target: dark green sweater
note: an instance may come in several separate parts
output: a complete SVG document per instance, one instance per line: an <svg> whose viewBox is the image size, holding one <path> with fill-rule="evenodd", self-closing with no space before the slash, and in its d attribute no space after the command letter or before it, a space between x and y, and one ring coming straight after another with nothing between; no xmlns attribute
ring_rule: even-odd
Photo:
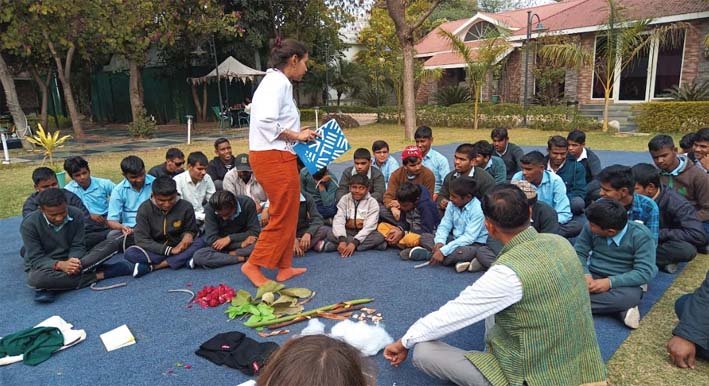
<svg viewBox="0 0 709 386"><path fill-rule="evenodd" d="M656 257L656 245L653 237L649 230L643 225L632 221L627 222L628 227L618 246L613 242L609 245L608 238L595 235L591 232L588 224L584 226L583 230L577 239L575 245L576 252L586 273L590 273L610 279L612 288L627 286L636 287L647 283L657 274Z"/></svg>
<svg viewBox="0 0 709 386"><path fill-rule="evenodd" d="M34 211L23 220L20 231L26 251L24 256L25 266L25 271L36 270L44 268L52 268L57 261L65 260L70 257L81 258L86 252L84 241L84 230L83 213L76 207L68 206L68 215L72 219L64 224L58 232L48 224L41 210Z"/></svg>

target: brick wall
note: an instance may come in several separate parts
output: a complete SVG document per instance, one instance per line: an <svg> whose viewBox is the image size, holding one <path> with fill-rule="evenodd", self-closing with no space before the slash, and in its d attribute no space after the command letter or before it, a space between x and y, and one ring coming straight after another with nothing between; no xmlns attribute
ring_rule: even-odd
<svg viewBox="0 0 709 386"><path fill-rule="evenodd" d="M704 38L709 32L709 19L702 19L704 20L694 21L691 23L694 28L690 28L685 35L686 39L684 50L683 66L681 83L689 83L696 79L698 82L709 80L709 61L707 58L708 52L703 43Z"/></svg>
<svg viewBox="0 0 709 386"><path fill-rule="evenodd" d="M499 93L501 97L501 101L507 103L521 103L522 101L520 94L521 87L519 86L522 81L521 74L521 68L523 64L523 60L522 56L523 52L519 49L515 49L508 57L502 68L502 79Z"/></svg>
<svg viewBox="0 0 709 386"><path fill-rule="evenodd" d="M592 64L587 64L589 65L582 66L579 71L577 76L576 97L580 104L602 104L603 100L595 100L591 101L593 75L593 68ZM595 41L595 33L581 34L581 44L583 49L593 54Z"/></svg>

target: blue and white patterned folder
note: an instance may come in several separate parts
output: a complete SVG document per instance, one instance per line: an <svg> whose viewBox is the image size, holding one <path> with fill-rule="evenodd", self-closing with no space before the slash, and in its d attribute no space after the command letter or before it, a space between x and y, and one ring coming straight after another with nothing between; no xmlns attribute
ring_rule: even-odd
<svg viewBox="0 0 709 386"><path fill-rule="evenodd" d="M336 120L332 119L316 130L320 137L311 142L305 143L299 143L292 147L293 149L307 168L311 174L315 174L319 170L327 166L336 159L352 147L349 143Z"/></svg>

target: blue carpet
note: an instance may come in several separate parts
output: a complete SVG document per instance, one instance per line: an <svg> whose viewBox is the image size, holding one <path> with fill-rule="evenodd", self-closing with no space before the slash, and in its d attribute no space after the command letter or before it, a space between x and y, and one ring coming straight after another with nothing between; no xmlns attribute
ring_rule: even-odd
<svg viewBox="0 0 709 386"><path fill-rule="evenodd" d="M78 328L86 330L88 336L85 342L57 354L38 366L32 367L19 363L0 369L0 385L36 384L41 385L104 385L108 384L153 385L159 384L182 385L204 384L217 385L236 385L248 378L236 370L219 367L193 354L199 345L217 333L238 330L256 339L263 339L237 321L229 321L223 313L224 307L211 309L187 308L185 302L188 294L167 293L167 289L188 288L198 290L204 286L225 283L235 288L253 289L235 266L216 270L198 270L160 271L135 280L129 279L127 287L101 292L85 289L63 293L54 304L40 305L33 303L33 291L26 287L22 263L18 253L21 242L18 232L20 217L0 220L0 260L4 262L0 277L5 289L0 300L0 336L29 327L53 315L59 315ZM293 280L287 285L307 287L318 292L308 307L314 307L356 298L373 297L377 300L370 305L383 314L386 329L396 340L419 317L438 308L478 278L481 274L457 274L449 268L426 268L414 270L412 263L401 261L395 251L365 252L348 259L341 259L335 254L310 254L294 263L309 269L306 275ZM426 385L434 382L414 368L409 360L398 368L391 368L380 355L375 358L378 369L378 383L382 385ZM595 317L596 329L603 357L607 360L630 333L617 318ZM98 335L126 323L138 341L133 345L107 354ZM471 349L483 349L483 324L479 323L446 338L450 344ZM640 306L642 314L646 314L676 276L660 273L652 283ZM606 164L618 162L629 164L648 161L646 153L617 153L599 152ZM456 146L438 147L443 154L450 155ZM331 167L337 176L346 165L338 164ZM299 332L306 324L291 326L291 332ZM191 364L191 370L176 366L177 362ZM269 338L282 344L288 336ZM121 278L103 281L102 285L120 282ZM335 323L326 320L328 327Z"/></svg>

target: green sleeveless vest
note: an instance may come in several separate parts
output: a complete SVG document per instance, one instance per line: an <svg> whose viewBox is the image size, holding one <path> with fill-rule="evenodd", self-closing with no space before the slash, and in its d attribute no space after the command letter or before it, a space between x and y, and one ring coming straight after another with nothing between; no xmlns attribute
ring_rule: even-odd
<svg viewBox="0 0 709 386"><path fill-rule="evenodd" d="M561 236L549 234L539 234L531 227L513 238L503 249L496 263L511 268L522 282L523 296L521 300L496 315L494 328L489 332L486 342L487 353L472 352L465 355L493 385L521 385L525 382L529 385L578 385L605 381L606 375L595 333L590 306L590 300L581 264L573 247Z"/></svg>

